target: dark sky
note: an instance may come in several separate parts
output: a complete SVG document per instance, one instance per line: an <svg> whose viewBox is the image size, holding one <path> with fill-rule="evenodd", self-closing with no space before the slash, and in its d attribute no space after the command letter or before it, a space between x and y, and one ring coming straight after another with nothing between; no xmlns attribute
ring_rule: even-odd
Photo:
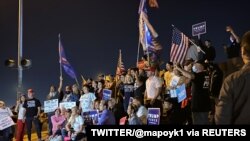
<svg viewBox="0 0 250 141"><path fill-rule="evenodd" d="M61 33L63 45L68 59L78 75L78 80L81 81L80 74L86 77L90 77L94 78L99 73L114 73L116 68L119 49L122 49L123 61L126 68L135 66L137 53L138 39L138 13L139 0L24 0L23 23L23 56L32 59L32 68L23 71L23 89L32 88L36 91L36 97L43 101L48 93L50 84L58 85L60 72L58 58L58 34ZM215 47L217 52L216 61L220 62L225 61L226 58L221 45L229 42L229 34L225 32L225 26L232 25L235 31L238 35L242 36L245 31L249 30L250 22L249 6L246 0L229 1L213 0L158 0L160 7L159 9L149 9L149 19L154 28L158 32L160 41L163 46L162 59L166 63L169 59L169 53L171 44L172 30L171 24L173 24L190 37L192 24L207 21L207 34L201 36L204 39L210 39ZM6 101L8 105L15 105L17 84L17 70L4 67L4 61L9 58L17 59L18 35L18 0L0 0L0 65L0 87L1 91L0 96L0 100ZM63 72L64 81L64 85L71 84L75 82Z"/></svg>

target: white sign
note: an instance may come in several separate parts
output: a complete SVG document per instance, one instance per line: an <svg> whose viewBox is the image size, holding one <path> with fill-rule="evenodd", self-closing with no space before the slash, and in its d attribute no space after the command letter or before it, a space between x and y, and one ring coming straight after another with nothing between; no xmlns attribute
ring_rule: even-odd
<svg viewBox="0 0 250 141"><path fill-rule="evenodd" d="M6 116L2 118L0 118L0 130L6 129L7 128L15 124L11 117L10 116Z"/></svg>
<svg viewBox="0 0 250 141"><path fill-rule="evenodd" d="M54 112L58 107L58 99L54 99L50 100L44 101L44 113Z"/></svg>
<svg viewBox="0 0 250 141"><path fill-rule="evenodd" d="M60 105L60 109L64 108L67 109L71 109L71 108L76 106L76 102L64 102L60 103L59 107Z"/></svg>
<svg viewBox="0 0 250 141"><path fill-rule="evenodd" d="M198 36L196 35L200 36L201 34L205 34L206 32L206 22L203 22L199 23L192 25L192 35L194 36Z"/></svg>

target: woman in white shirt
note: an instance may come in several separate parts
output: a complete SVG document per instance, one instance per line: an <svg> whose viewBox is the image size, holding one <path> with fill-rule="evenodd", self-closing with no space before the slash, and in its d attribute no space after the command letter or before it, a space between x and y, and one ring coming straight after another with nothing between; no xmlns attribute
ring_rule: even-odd
<svg viewBox="0 0 250 141"><path fill-rule="evenodd" d="M11 112L10 108L5 106L5 102L4 101L0 101L0 118L2 119L8 117L6 118L11 117L13 116L12 110ZM7 141L11 141L12 140L12 136L14 132L12 126L5 128L2 130L0 130L0 136L4 137L3 138L3 140Z"/></svg>
<svg viewBox="0 0 250 141"><path fill-rule="evenodd" d="M24 134L25 130L25 118L24 111L25 113L25 108L23 108L23 103L24 103L26 99L25 95L21 95L19 100L17 102L15 108L15 112L18 113L17 127L16 136L16 141L23 141Z"/></svg>
<svg viewBox="0 0 250 141"><path fill-rule="evenodd" d="M68 132L71 138L71 140L76 141L77 141L85 137L85 134L83 133L84 127L84 121L82 117L78 113L78 109L77 107L73 107L71 110L72 112L71 116L67 124L66 125L66 129Z"/></svg>
<svg viewBox="0 0 250 141"><path fill-rule="evenodd" d="M96 98L95 94L90 92L89 91L89 87L88 85L84 85L82 89L84 93L80 98L80 108L82 111L82 113L87 112L94 109L94 102Z"/></svg>

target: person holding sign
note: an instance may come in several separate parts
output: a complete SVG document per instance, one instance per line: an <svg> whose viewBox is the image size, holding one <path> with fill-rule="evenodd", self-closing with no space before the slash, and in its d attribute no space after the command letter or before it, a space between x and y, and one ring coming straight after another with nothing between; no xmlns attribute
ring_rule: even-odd
<svg viewBox="0 0 250 141"><path fill-rule="evenodd" d="M1 124L0 136L3 136L4 140L9 141L13 140L12 139L12 137L13 131L11 126L4 126L3 128L3 124L2 126ZM12 110L11 112L10 108L5 106L5 102L4 101L0 101L0 118L1 120L3 119L7 117L12 117L13 115ZM1 123L2 125L3 122L1 121ZM13 122L12 126L14 124Z"/></svg>
<svg viewBox="0 0 250 141"><path fill-rule="evenodd" d="M101 100L99 108L100 112L102 112L100 119L98 119L98 123L94 123L96 122L94 120L93 123L95 126L96 124L99 125L115 125L115 119L114 115L108 108L108 101L102 100Z"/></svg>
<svg viewBox="0 0 250 141"><path fill-rule="evenodd" d="M56 87L52 85L50 86L50 90L48 95L47 96L47 100L58 99L59 104L62 99L62 95L61 97L62 93L61 91L62 89L62 83L63 79L60 75L60 82L59 87L56 91ZM51 118L54 114L54 112L49 112L47 113L48 121L48 128L49 132L48 130L49 135L52 135L52 125Z"/></svg>
<svg viewBox="0 0 250 141"><path fill-rule="evenodd" d="M23 95L21 95L19 100L17 100L17 103L15 107L15 112L18 113L17 127L16 134L16 141L23 141L24 134L25 130L25 108L24 110L23 105L26 99L26 97L23 93Z"/></svg>
<svg viewBox="0 0 250 141"><path fill-rule="evenodd" d="M191 101L193 124L197 125L198 124L203 124L201 125L208 124L209 124L208 115L209 112L211 108L210 98L209 91L210 81L208 72L205 69L204 62L202 61L199 61L195 62L192 68L192 71L194 72L189 72L183 69L178 66L175 66L176 69L180 71L183 75L184 76L190 79L191 79L192 85L192 90L191 88L192 94L192 99Z"/></svg>

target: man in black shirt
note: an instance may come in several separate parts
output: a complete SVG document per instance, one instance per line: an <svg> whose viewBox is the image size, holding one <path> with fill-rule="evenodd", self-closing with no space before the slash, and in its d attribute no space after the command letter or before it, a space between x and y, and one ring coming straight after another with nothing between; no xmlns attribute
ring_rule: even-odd
<svg viewBox="0 0 250 141"><path fill-rule="evenodd" d="M34 97L34 93L33 89L28 89L28 98L25 102L23 106L25 109L26 124L27 130L28 140L31 141L31 135L32 123L33 121L36 129L36 130L38 138L38 141L41 141L41 130L39 117L41 110L41 104L39 100L35 98Z"/></svg>
<svg viewBox="0 0 250 141"><path fill-rule="evenodd" d="M204 63L202 61L198 61L193 65L192 70L194 72L189 72L184 70L177 66L176 67L183 75L184 76L192 80L192 87L191 91L192 95L191 106L193 122L193 124L209 124L208 115L211 108L209 93L210 80L208 72L204 69L205 67Z"/></svg>

